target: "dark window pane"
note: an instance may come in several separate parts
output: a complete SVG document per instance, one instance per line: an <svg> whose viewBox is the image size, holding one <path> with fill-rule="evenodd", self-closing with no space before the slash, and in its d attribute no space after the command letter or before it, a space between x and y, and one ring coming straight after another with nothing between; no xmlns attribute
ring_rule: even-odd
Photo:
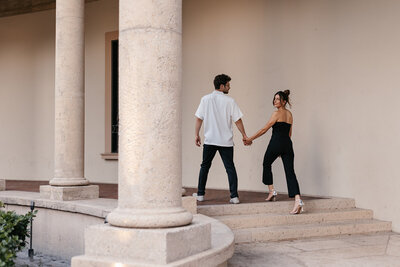
<svg viewBox="0 0 400 267"><path fill-rule="evenodd" d="M118 102L118 40L113 40L111 44L111 82L111 111L112 112L111 117L112 122L111 123L112 127L111 128L111 152L118 153L118 130L119 122L118 109L119 111Z"/></svg>

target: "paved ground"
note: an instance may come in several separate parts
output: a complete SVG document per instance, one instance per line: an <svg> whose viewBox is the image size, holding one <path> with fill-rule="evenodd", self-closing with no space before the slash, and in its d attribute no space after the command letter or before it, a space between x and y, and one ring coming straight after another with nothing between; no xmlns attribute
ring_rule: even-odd
<svg viewBox="0 0 400 267"><path fill-rule="evenodd" d="M340 237L309 239L303 240L260 243L252 243L236 245L234 256L229 261L228 267L260 267L264 266L281 267L331 267L335 266L340 267L400 267L400 235L393 233L376 234L362 235ZM16 262L17 267L33 266L36 267L65 267L70 266L70 261L40 254L36 254L33 262L30 262L26 251L18 253L18 258Z"/></svg>
<svg viewBox="0 0 400 267"><path fill-rule="evenodd" d="M53 256L45 255L41 253L35 253L35 255L32 262L28 256L28 252L26 248L25 250L20 252L17 254L17 258L15 262L15 266L18 267L69 267L70 265L70 260L61 259L61 258Z"/></svg>
<svg viewBox="0 0 400 267"><path fill-rule="evenodd" d="M388 267L400 267L400 235L392 233L350 236L289 241L262 243L252 243L236 245L234 256L230 259L228 267L246 267L250 266L259 267L263 266L296 267L305 267L336 266L341 267L354 266L367 267L371 266Z"/></svg>

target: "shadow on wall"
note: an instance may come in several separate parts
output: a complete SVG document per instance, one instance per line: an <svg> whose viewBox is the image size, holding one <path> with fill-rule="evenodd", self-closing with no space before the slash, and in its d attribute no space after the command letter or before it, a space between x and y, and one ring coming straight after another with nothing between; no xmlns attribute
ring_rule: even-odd
<svg viewBox="0 0 400 267"><path fill-rule="evenodd" d="M311 149L311 177L311 184L314 189L313 191L318 192L317 195L323 195L323 192L327 192L328 188L328 184L326 182L329 177L325 177L326 174L323 159L326 154L324 151L324 147L323 136L320 130L321 124L317 120L313 120L314 122L312 133L309 142Z"/></svg>
<svg viewBox="0 0 400 267"><path fill-rule="evenodd" d="M327 162L329 162L329 147L324 132L324 125L321 120L314 115L310 114L311 116L306 119L300 118L296 126L301 128L297 129L302 136L294 135L294 141L293 141L295 153L295 168L302 194L307 194L323 196L330 192L329 187L330 183L329 166L327 166ZM303 139L303 143L299 141Z"/></svg>

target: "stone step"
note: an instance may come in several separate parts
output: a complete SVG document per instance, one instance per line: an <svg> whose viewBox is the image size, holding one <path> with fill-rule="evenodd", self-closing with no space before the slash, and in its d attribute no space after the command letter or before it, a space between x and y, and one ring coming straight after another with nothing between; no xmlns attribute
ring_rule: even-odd
<svg viewBox="0 0 400 267"><path fill-rule="evenodd" d="M350 209L347 209L331 211L322 211L306 212L299 215L291 215L287 213L273 214L236 215L214 216L212 217L220 221L232 229L232 230L237 229L264 227L278 225L290 225L314 223L318 223L338 221L368 219L372 219L373 214L372 210L354 208Z"/></svg>
<svg viewBox="0 0 400 267"><path fill-rule="evenodd" d="M301 239L315 237L336 236L341 235L358 234L382 232L387 232L391 231L391 222L382 221L371 219L363 220L345 221L322 223L279 226L273 226L258 228L237 229L233 231L235 235L235 243L257 242L274 241L288 240Z"/></svg>
<svg viewBox="0 0 400 267"><path fill-rule="evenodd" d="M293 201L279 201L275 202L246 203L244 203L233 205L235 204L211 205L202 205L197 208L198 213L208 216L236 215L253 214L280 213L286 210L289 212L293 207ZM305 209L309 212L326 210L331 211L342 209L346 209L355 208L355 200L348 198L330 198L328 199L315 199L304 201L305 205Z"/></svg>

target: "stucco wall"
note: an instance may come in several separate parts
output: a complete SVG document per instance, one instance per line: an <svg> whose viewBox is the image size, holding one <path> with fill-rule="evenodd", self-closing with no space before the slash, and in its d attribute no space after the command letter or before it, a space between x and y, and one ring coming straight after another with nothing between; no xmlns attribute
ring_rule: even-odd
<svg viewBox="0 0 400 267"><path fill-rule="evenodd" d="M55 12L41 12L36 14L1 18L0 22L0 123L1 127L0 150L0 176L4 179L47 179L51 177L53 166L53 156L54 130L54 77L55 73L54 66L55 41L54 37L55 25Z"/></svg>
<svg viewBox="0 0 400 267"><path fill-rule="evenodd" d="M118 179L117 161L107 161L101 158L100 154L105 152L105 80L104 76L105 70L105 33L118 30L118 0L102 0L100 1L86 4L86 50L86 70L85 74L86 82L86 112L85 117L86 121L85 136L85 176L91 181L110 183L117 183Z"/></svg>
<svg viewBox="0 0 400 267"><path fill-rule="evenodd" d="M0 20L0 123L1 127L0 150L0 177L4 179L39 180L50 180L53 175L54 159L54 91L55 59L55 9L36 13L2 18ZM117 183L117 161L104 161L100 155L104 150L104 133L105 93L104 89L105 55L105 32L118 30L118 0L104 0L86 4L85 19L86 56L85 85L86 94L85 107L85 177L92 181Z"/></svg>
<svg viewBox="0 0 400 267"><path fill-rule="evenodd" d="M183 115L182 119L183 167L183 185L196 186L202 150L194 145L194 114L201 97L213 90L212 79L216 74L224 72L233 77L230 95L235 98L245 115L243 119L247 132L252 134L265 124L273 110L271 102L275 90L291 88L292 93L294 121L293 138L295 153L295 166L302 192L306 194L342 196L355 198L358 207L373 209L377 218L393 221L394 231L400 231L400 199L395 190L400 187L399 166L396 154L400 147L397 137L400 133L400 125L397 121L400 80L399 76L400 40L397 30L400 20L400 2L367 0L331 1L310 0L296 1L250 0L183 0ZM54 11L42 12L0 19L0 123L2 130L0 141L0 177L8 179L50 179L53 171L54 87ZM86 5L86 114L85 175L89 180L99 182L117 182L117 161L103 161L100 156L104 149L104 33L118 29L117 1L103 0ZM266 189L261 181L262 161L270 133L255 141L252 147L243 147L239 133L235 128L235 159L239 177L239 189L262 191ZM216 156L209 177L207 188L228 188L228 182L220 158ZM280 159L274 164L275 184L278 190L286 192L286 184Z"/></svg>
<svg viewBox="0 0 400 267"><path fill-rule="evenodd" d="M201 150L194 145L194 113L202 95L212 92L212 80L215 74L223 72L232 76L230 95L236 99L244 114L244 123L248 133L252 134L265 124L273 110L271 103L275 90L291 88L292 93L294 121L293 138L295 153L295 167L302 192L308 194L340 196L355 198L357 206L374 210L376 218L393 221L393 229L400 232L400 195L396 193L400 186L398 157L400 128L398 116L400 109L398 104L400 81L399 71L400 53L400 36L397 32L397 27L400 23L400 1L355 0L349 1L255 1L228 0L212 1L185 0L184 5L184 53L183 132L183 180L185 185L195 186L201 159ZM266 188L261 181L263 156L271 133L256 140L252 147L243 147L240 140L240 133L235 128L235 159L238 172L240 189L262 190ZM216 156L209 177L208 188L228 188L228 183L220 158ZM281 191L287 191L281 160L277 159L273 168L276 188Z"/></svg>

